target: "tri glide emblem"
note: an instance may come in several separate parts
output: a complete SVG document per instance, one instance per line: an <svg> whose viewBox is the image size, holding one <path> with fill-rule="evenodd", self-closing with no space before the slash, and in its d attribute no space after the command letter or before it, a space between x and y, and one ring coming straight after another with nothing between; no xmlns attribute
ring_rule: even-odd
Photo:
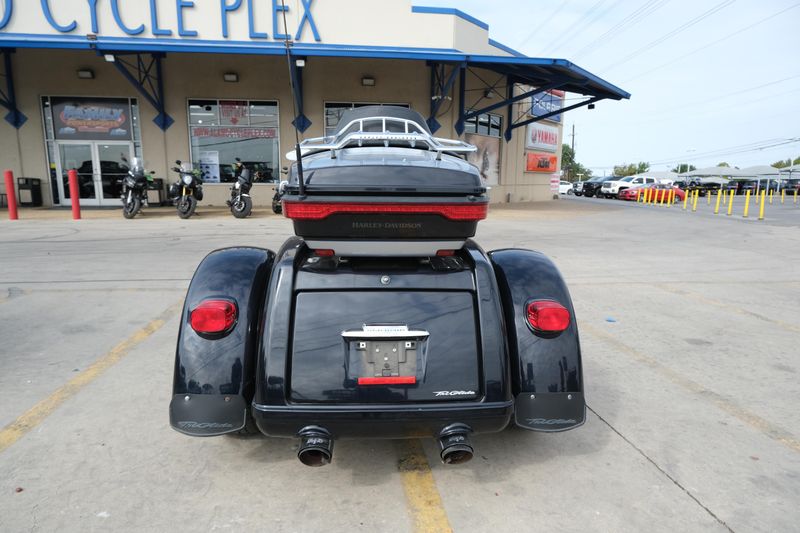
<svg viewBox="0 0 800 533"><path fill-rule="evenodd" d="M442 396L458 396L475 395L475 391L453 390L455 391L435 391L433 395L437 397Z"/></svg>

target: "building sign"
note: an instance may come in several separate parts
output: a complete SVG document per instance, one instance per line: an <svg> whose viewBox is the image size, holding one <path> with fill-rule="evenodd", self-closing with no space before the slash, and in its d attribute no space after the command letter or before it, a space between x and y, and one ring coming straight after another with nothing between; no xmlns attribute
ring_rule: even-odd
<svg viewBox="0 0 800 533"><path fill-rule="evenodd" d="M172 37L209 39L262 40L282 41L288 39L299 41L310 35L317 42L321 41L313 10L314 0L302 0L284 3L277 0L149 0L101 2L97 0L74 1L52 0L4 0L0 5L0 32L40 35L69 34L77 36L157 38Z"/></svg>
<svg viewBox="0 0 800 533"><path fill-rule="evenodd" d="M558 171L557 164L557 156L554 154L538 152L528 152L526 155L526 172L549 173L554 173Z"/></svg>
<svg viewBox="0 0 800 533"><path fill-rule="evenodd" d="M526 146L527 149L540 150L551 152L556 152L558 147L559 132L557 127L535 122L527 125Z"/></svg>
<svg viewBox="0 0 800 533"><path fill-rule="evenodd" d="M529 114L535 117L543 116L552 112L562 109L565 93L562 91L553 90L535 94L531 98L531 108ZM561 122L561 114L557 114L545 119L555 122Z"/></svg>
<svg viewBox="0 0 800 533"><path fill-rule="evenodd" d="M68 98L51 97L51 103L55 138L59 140L132 140L132 133L130 119L130 108L128 99Z"/></svg>
<svg viewBox="0 0 800 533"><path fill-rule="evenodd" d="M555 193L559 193L560 183L560 175L558 174L552 174L550 180L550 186L551 192Z"/></svg>
<svg viewBox="0 0 800 533"><path fill-rule="evenodd" d="M465 140L470 144L476 146L477 150L467 154L467 160L478 168L481 176L483 185L496 185L499 183L500 165L500 138L476 134L465 134Z"/></svg>
<svg viewBox="0 0 800 533"><path fill-rule="evenodd" d="M199 138L207 137L237 139L253 139L257 138L272 139L277 137L277 128L237 127L199 126L191 128L191 136Z"/></svg>

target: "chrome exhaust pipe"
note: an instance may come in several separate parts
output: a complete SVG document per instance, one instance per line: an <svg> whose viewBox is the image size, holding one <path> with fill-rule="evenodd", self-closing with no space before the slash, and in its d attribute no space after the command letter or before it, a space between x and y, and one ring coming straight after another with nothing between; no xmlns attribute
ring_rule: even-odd
<svg viewBox="0 0 800 533"><path fill-rule="evenodd" d="M473 448L469 441L469 435L472 431L470 427L461 423L457 423L446 427L440 432L438 439L440 450L440 457L443 463L448 464L460 464L465 463L471 460L473 456Z"/></svg>
<svg viewBox="0 0 800 533"><path fill-rule="evenodd" d="M333 439L330 433L326 429L316 426L306 426L298 432L301 442L297 455L298 459L307 466L314 467L318 467L326 465L330 463L332 459L333 447Z"/></svg>

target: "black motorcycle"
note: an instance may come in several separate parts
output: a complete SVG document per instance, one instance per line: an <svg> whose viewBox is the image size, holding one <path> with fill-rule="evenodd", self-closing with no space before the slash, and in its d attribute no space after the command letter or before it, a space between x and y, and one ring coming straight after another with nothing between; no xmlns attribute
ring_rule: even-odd
<svg viewBox="0 0 800 533"><path fill-rule="evenodd" d="M143 162L140 158L134 156L127 174L121 181L121 198L123 205L123 216L127 219L132 219L138 214L143 205L148 205L147 198L148 183L152 181L152 173L145 173ZM127 159L122 160L127 163Z"/></svg>
<svg viewBox="0 0 800 533"><path fill-rule="evenodd" d="M288 182L287 181L283 181L276 185L275 189L275 193L272 199L272 211L276 214L282 214L282 205L281 201L283 196L285 192L285 188Z"/></svg>
<svg viewBox="0 0 800 533"><path fill-rule="evenodd" d="M230 188L232 197L226 202L235 218L245 218L251 214L252 208L252 200L249 193L252 187L253 182L250 170L246 168L239 158L235 158L234 171L235 184Z"/></svg>
<svg viewBox="0 0 800 533"><path fill-rule="evenodd" d="M170 188L170 196L175 203L179 217L183 219L189 219L194 213L198 202L203 200L202 180L199 169L189 170L185 170L181 167L182 163L180 160L176 160L176 167L171 168L174 172L178 173L180 177L178 181L172 184Z"/></svg>

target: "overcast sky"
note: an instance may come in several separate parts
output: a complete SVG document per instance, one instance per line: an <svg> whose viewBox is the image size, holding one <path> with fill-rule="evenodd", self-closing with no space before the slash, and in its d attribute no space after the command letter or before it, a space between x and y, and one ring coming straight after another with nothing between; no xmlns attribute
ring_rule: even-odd
<svg viewBox="0 0 800 533"><path fill-rule="evenodd" d="M490 24L490 37L530 56L565 58L632 94L628 101L601 101L595 110L578 109L565 114L564 142L569 144L571 128L574 123L576 159L597 174L610 173L615 163L649 161L653 170L665 170L685 161L698 167L711 166L723 161L740 168L800 156L800 3L796 0L565 0L488 0L420 1L416 5L455 7Z"/></svg>

